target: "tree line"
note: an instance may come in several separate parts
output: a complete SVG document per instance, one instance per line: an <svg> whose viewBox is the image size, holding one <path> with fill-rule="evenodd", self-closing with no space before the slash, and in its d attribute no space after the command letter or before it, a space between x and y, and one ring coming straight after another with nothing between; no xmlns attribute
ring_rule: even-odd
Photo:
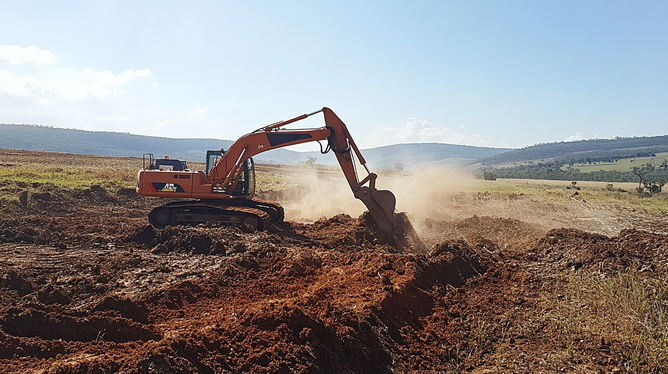
<svg viewBox="0 0 668 374"><path fill-rule="evenodd" d="M484 165L492 165L511 162L522 162L549 158L565 160L576 159L576 163L582 163L587 156L593 162L610 162L609 160L638 157L647 157L653 154L664 152L668 152L668 135L652 137L640 137L584 140L571 142L560 142L539 144L506 152L490 157L477 160Z"/></svg>
<svg viewBox="0 0 668 374"><path fill-rule="evenodd" d="M496 178L523 179L563 180L572 181L590 181L613 182L632 182L639 183L639 187L653 193L661 191L662 186L668 182L668 160L664 160L662 164L657 167L650 163L632 167L628 172L624 172L616 170L602 170L583 173L578 169L571 166L566 166L560 162L550 162L515 166L514 167L494 169L493 171L483 169L480 175L482 179L492 180Z"/></svg>

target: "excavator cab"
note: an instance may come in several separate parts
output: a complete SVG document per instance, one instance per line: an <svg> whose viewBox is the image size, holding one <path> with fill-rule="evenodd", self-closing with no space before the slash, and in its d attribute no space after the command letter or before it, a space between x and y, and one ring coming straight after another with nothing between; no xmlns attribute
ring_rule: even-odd
<svg viewBox="0 0 668 374"><path fill-rule="evenodd" d="M205 170L206 175L208 175L211 169L215 164L217 160L223 156L224 152L225 151L221 148L220 150L207 150L206 157L206 172Z"/></svg>
<svg viewBox="0 0 668 374"><path fill-rule="evenodd" d="M244 164L243 170L240 176L232 196L238 197L242 197L246 196L253 197L255 192L255 175L254 162L252 158L249 158Z"/></svg>
<svg viewBox="0 0 668 374"><path fill-rule="evenodd" d="M239 197L252 197L255 192L255 175L254 162L252 158L249 158L244 164L242 173L240 175L232 196ZM206 156L206 174L208 175L210 171L215 165L219 158L221 158L226 152L222 149L218 150L208 150Z"/></svg>

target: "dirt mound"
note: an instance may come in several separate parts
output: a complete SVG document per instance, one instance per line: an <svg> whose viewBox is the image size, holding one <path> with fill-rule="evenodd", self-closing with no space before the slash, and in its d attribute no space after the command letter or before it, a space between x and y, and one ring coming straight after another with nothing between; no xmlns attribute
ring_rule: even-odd
<svg viewBox="0 0 668 374"><path fill-rule="evenodd" d="M468 278L483 273L487 267L486 259L462 242L443 244L429 255L412 255L389 253L380 248L359 251L339 252L326 249L276 248L271 250L258 246L221 264L219 270L211 273L208 279L200 282L186 283L148 297L145 301L155 321L171 325L174 321L174 310L185 314L184 318L207 311L197 329L197 341L204 341L202 345L192 346L193 330L186 334L172 333L170 341L158 343L169 347L168 358L185 357L197 370L203 370L209 362L219 362L218 368L235 372L272 372L300 368L309 372L390 372L394 346L403 343L423 327L422 318L433 313L437 298L445 295L450 290L463 285Z"/></svg>
<svg viewBox="0 0 668 374"><path fill-rule="evenodd" d="M17 219L12 219L4 221L0 230L0 243L24 243L47 244L58 245L61 241L61 230L57 222L46 218L21 218Z"/></svg>
<svg viewBox="0 0 668 374"><path fill-rule="evenodd" d="M228 370L234 372L288 372L292 370L307 372L391 372L396 355L405 354L395 348L410 341L420 350L433 343L418 338L425 325L424 319L439 309L439 300L472 277L482 275L494 260L488 253L468 246L464 241L443 243L427 254L403 253L377 238L362 218L356 219L342 215L311 224L285 224L271 232L246 233L234 228L212 227L170 227L160 230L144 225L124 235L125 242L153 250L136 259L133 269L153 257L205 254L219 264L195 278L151 290L133 299L119 298L100 288L86 287L88 275L80 274L81 287L70 281L67 287L48 289L38 269L14 271L0 283L17 306L2 311L1 358L26 357L55 359L68 356L67 365L61 365L60 373L91 373L97 370L131 372L151 370L204 372ZM119 285L129 268L110 253L86 271ZM38 289L44 296L29 297ZM74 359L84 353L87 359Z"/></svg>
<svg viewBox="0 0 668 374"><path fill-rule="evenodd" d="M463 238L468 242L480 247L484 247L490 251L518 249L522 251L544 235L545 230L539 226L514 219L499 218L472 215L474 216L458 221L451 221L432 219L427 219L421 224L423 237L428 242L438 242L439 238L447 238L452 239Z"/></svg>
<svg viewBox="0 0 668 374"><path fill-rule="evenodd" d="M282 223L272 226L265 232L254 233L254 235L265 238L271 246L287 242L291 244L299 243L318 246L326 249L349 250L357 251L382 246L384 251L397 253L406 251L406 247L398 245L399 237L382 233L376 226L370 215L364 214L360 217L355 219L343 213L327 219L321 219L312 224L288 223ZM125 242L140 244L152 249L153 254L173 252L196 254L225 254L242 253L247 251L248 244L244 230L240 228L220 226L214 223L210 223L193 227L180 226L176 227L169 226L164 229L156 229L150 225L144 225L124 237Z"/></svg>
<svg viewBox="0 0 668 374"><path fill-rule="evenodd" d="M150 225L145 225L126 237L124 240L147 246L152 249L152 253L157 254L161 253L176 252L195 254L226 254L245 251L240 234L242 232L235 228L211 228L189 227L168 227L164 229L156 229Z"/></svg>
<svg viewBox="0 0 668 374"><path fill-rule="evenodd" d="M573 229L557 229L549 232L541 239L533 250L532 260L552 264L553 267L564 268L612 271L653 271L664 275L668 270L668 236L635 230L624 230L617 236L612 238Z"/></svg>

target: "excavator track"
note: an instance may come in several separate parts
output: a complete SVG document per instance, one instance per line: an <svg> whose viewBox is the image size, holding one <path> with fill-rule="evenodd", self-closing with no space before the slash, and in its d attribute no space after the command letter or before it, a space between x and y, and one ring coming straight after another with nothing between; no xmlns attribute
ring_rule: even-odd
<svg viewBox="0 0 668 374"><path fill-rule="evenodd" d="M284 208L280 204L259 199L253 198L254 199L239 200L247 202L247 206L264 211L270 215L272 222L282 222L284 219Z"/></svg>
<svg viewBox="0 0 668 374"><path fill-rule="evenodd" d="M167 226L190 225L196 225L201 223L214 222L222 223L227 225L238 226L246 225L251 227L256 230L262 230L273 221L272 214L264 210L269 210L277 216L282 212L282 207L278 206L275 210L266 205L249 203L241 204L229 204L230 201L185 201L183 202L175 202L153 209L149 215L149 221L155 228L163 228ZM270 204L273 206L277 204Z"/></svg>

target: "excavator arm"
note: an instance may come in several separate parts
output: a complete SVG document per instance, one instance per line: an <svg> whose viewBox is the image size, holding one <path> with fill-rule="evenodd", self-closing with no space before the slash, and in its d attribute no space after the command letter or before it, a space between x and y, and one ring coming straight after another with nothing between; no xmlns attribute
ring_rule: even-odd
<svg viewBox="0 0 668 374"><path fill-rule="evenodd" d="M334 153L346 179L355 197L364 203L381 230L389 233L392 229L396 199L392 192L387 190L377 190L375 186L377 175L369 171L365 160L350 134L346 126L332 110L326 107L318 111L308 114L304 114L286 121L281 121L264 127L243 136L234 143L216 163L207 176L213 189L220 189L229 194L234 191L243 170L243 165L249 158L266 151L278 148L315 141L322 141L327 140L327 150L331 149ZM285 126L321 112L325 115L325 127L310 129L286 129ZM358 159L359 163L365 168L367 175L360 180L355 167L354 156Z"/></svg>

